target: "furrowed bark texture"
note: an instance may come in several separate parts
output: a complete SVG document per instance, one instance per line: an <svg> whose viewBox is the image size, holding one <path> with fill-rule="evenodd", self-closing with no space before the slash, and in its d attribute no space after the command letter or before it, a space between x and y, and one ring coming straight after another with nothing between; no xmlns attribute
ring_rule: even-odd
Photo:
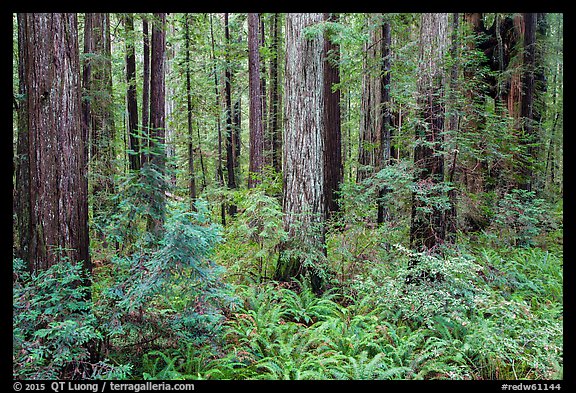
<svg viewBox="0 0 576 393"><path fill-rule="evenodd" d="M165 60L166 38L165 34L166 18L166 13L156 13L152 29L151 46L150 89L150 134L151 138L150 142L151 150L157 154L151 156L149 160L163 176L165 172L166 156L164 145L166 136L165 115ZM165 212L165 197L163 192L156 190L151 196L151 207L155 212L155 216L148 223L148 229L156 235L160 234L164 220ZM157 187L164 187L164 178Z"/></svg>
<svg viewBox="0 0 576 393"><path fill-rule="evenodd" d="M30 184L29 192L30 208L30 245L26 259L32 271L44 270L60 261L62 257L67 257L72 261L83 261L86 269L90 269L88 226L86 135L81 123L81 96L77 20L76 13L52 13L48 14L24 14L21 19L25 27L22 38L26 53L24 76L28 94L26 103L28 110L27 122L29 141L29 162Z"/></svg>
<svg viewBox="0 0 576 393"><path fill-rule="evenodd" d="M286 250L295 248L308 252L322 253L324 241L324 192L323 188L324 168L323 162L324 94L323 74L324 70L323 52L324 48L323 37L306 38L303 31L306 27L322 22L323 13L308 13L306 14L287 14L285 27L286 33L285 104L285 130L283 144L283 177L284 189L283 208L284 214L283 223L290 239L288 243L283 245L283 254ZM292 277L310 272L312 275L313 289L319 289L319 282L314 276L314 271L309 267L303 269L303 259L301 254L293 255L286 258L281 255L276 273L276 279L287 280Z"/></svg>
<svg viewBox="0 0 576 393"><path fill-rule="evenodd" d="M264 165L264 136L262 108L263 97L261 87L259 45L259 17L257 13L248 13L248 35L249 57L249 83L250 111L249 115L250 129L250 143L249 166L248 188L252 188L261 181L262 170Z"/></svg>
<svg viewBox="0 0 576 393"><path fill-rule="evenodd" d="M159 13L155 14L155 19L152 30L151 54L150 97L150 130L151 136L156 139L152 143L157 142L163 144L165 141L165 77L164 73L165 69L165 60L166 38L165 34L166 18L166 13ZM151 160L163 168L165 159L164 154L152 156Z"/></svg>
<svg viewBox="0 0 576 393"><path fill-rule="evenodd" d="M25 260L28 256L30 237L30 200L29 196L30 184L29 159L29 143L27 109L27 103L26 99L27 95L26 75L28 54L25 40L27 36L27 19L24 14L20 13L17 15L18 31L18 57L19 61L18 66L19 90L20 98L17 103L17 143L15 164L16 180L15 178L14 196L15 228L14 232L15 256Z"/></svg>

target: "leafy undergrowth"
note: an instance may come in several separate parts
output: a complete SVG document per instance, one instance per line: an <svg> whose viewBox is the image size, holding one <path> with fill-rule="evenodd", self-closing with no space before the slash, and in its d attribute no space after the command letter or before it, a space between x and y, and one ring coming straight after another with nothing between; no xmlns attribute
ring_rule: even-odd
<svg viewBox="0 0 576 393"><path fill-rule="evenodd" d="M503 250L479 249L470 254L440 258L413 253L399 246L385 263L376 263L362 275L356 276L350 290L345 295L334 288L317 297L303 281L290 284L270 282L259 285L237 286L237 295L243 302L242 306L229 316L224 328L224 337L220 347L189 348L171 356L161 353L148 354L148 378L233 379L556 379L562 378L562 259L538 248ZM408 275L417 276L415 269L407 269L407 258L418 258L418 270L436 273L436 279L406 280Z"/></svg>
<svg viewBox="0 0 576 393"><path fill-rule="evenodd" d="M278 254L278 244L285 238L279 202L258 189L234 195L239 214L224 229L210 219L208 205L199 200L193 213L184 203L169 204L162 236L156 240L144 236L145 225L128 225L131 221L144 222L152 216L138 207L138 195L127 182L129 196L109 224L110 244L130 243L130 247L117 247L115 255L94 270L91 287L83 287L80 265L58 264L46 272L30 275L21 260L14 260L13 370L14 378L231 379L371 379L563 379L563 290L561 225L545 227L539 219L528 220L513 233L495 224L490 233L462 234L456 245L443 247L434 254L415 253L402 245L409 227L404 219L392 220L379 227L369 225L365 201L348 199L347 214L335 218L327 234L327 259L323 266L326 291L320 296L313 293L306 280L280 283L270 280ZM534 236L520 247L517 238ZM389 197L407 190L391 189ZM392 210L389 214L408 217ZM514 206L528 203L520 199Z"/></svg>

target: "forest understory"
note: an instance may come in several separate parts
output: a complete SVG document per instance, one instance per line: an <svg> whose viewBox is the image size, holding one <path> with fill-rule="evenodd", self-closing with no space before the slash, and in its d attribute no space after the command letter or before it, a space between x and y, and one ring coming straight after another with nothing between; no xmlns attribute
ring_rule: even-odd
<svg viewBox="0 0 576 393"><path fill-rule="evenodd" d="M563 13L342 13L338 14L222 13L13 13L13 380L563 380Z"/></svg>

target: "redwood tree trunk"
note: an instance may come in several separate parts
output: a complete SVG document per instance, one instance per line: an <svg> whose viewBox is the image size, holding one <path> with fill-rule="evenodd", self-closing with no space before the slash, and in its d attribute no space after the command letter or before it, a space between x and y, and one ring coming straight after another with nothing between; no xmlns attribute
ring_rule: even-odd
<svg viewBox="0 0 576 393"><path fill-rule="evenodd" d="M450 57L453 62L450 73L450 93L448 101L451 108L451 113L448 119L448 131L451 133L452 147L450 166L448 170L448 179L452 188L448 192L450 208L446 213L446 239L451 242L455 242L456 238L457 224L457 199L458 197L457 190L454 184L458 154L458 122L459 116L457 110L456 96L458 89L458 71L459 67L458 63L459 33L459 25L460 13L453 13L452 35L451 40Z"/></svg>
<svg viewBox="0 0 576 393"><path fill-rule="evenodd" d="M324 64L323 57L324 45L322 36L312 39L306 38L303 34L304 28L323 22L323 14L319 13L293 14L286 14L286 50L285 107L286 119L283 149L283 181L284 185L283 210L284 214L283 223L290 240L282 245L282 249L275 274L275 279L286 280L299 275L310 275L313 290L317 292L321 291L321 282L316 268L308 264L304 266L304 255L318 262L319 257L324 254L324 166L323 149L324 109Z"/></svg>
<svg viewBox="0 0 576 393"><path fill-rule="evenodd" d="M441 191L437 188L444 181L444 159L442 151L445 109L443 99L444 80L443 59L447 44L447 34L448 14L442 13L423 13L421 19L420 42L420 53L418 89L418 105L420 113L420 118L424 125L419 125L416 130L414 154L414 161L417 172L416 177L416 190L413 194L410 237L410 243L413 248L420 251L432 250L443 242L445 236L444 211L437 205L428 203L429 198L441 196Z"/></svg>
<svg viewBox="0 0 576 393"><path fill-rule="evenodd" d="M159 234L164 221L165 209L165 197L162 189L165 185L166 180L164 179L165 165L165 150L164 146L165 140L165 56L166 42L165 37L166 13L154 13L155 18L152 29L151 56L150 103L150 145L151 151L155 153L149 160L152 165L159 171L162 177L159 184L155 185L154 196L150 195L154 200L150 201L155 216L149 224L149 229L155 234Z"/></svg>
<svg viewBox="0 0 576 393"><path fill-rule="evenodd" d="M360 182L369 177L380 167L381 161L379 157L381 130L382 125L381 108L381 100L382 96L381 91L382 84L381 80L382 76L378 65L381 60L381 48L379 44L382 39L382 28L379 21L381 14L367 14L366 26L369 28L369 39L365 44L365 54L363 68L362 91L360 121L360 137L358 161L359 161L359 166L357 174L357 181Z"/></svg>
<svg viewBox="0 0 576 393"><path fill-rule="evenodd" d="M380 162L378 167L381 168L391 164L391 131L392 129L390 107L390 92L391 76L390 53L391 39L390 22L384 22L382 26L382 38L381 45L382 65L381 88L381 107L380 111L382 124L381 128L380 143ZM385 185L378 191L377 212L377 223L381 224L390 217L389 209L385 206L383 198L390 191Z"/></svg>
<svg viewBox="0 0 576 393"><path fill-rule="evenodd" d="M194 164L194 150L192 140L193 131L192 122L192 107L191 84L190 61L190 41L189 16L186 12L184 16L185 20L185 56L186 78L187 113L188 139L188 156L189 182L189 190L191 201L191 209L195 211L196 191L196 180Z"/></svg>
<svg viewBox="0 0 576 393"><path fill-rule="evenodd" d="M523 141L526 145L526 156L520 160L520 165L521 177L517 187L531 192L533 181L533 161L536 157L536 149L534 146L538 139L535 130L534 104L536 92L535 76L536 64L536 45L537 13L523 13L524 41L523 63L522 80L522 96L520 112L521 120L521 124L523 131Z"/></svg>
<svg viewBox="0 0 576 393"><path fill-rule="evenodd" d="M226 124L226 137L227 171L228 189L237 189L236 183L234 152L234 137L232 117L231 81L231 68L227 49L226 54L225 85ZM225 33L225 39L227 47L230 46L229 13L224 13ZM234 204L229 206L229 213L232 217L236 214L237 208Z"/></svg>
<svg viewBox="0 0 576 393"><path fill-rule="evenodd" d="M156 13L152 31L151 60L150 91L150 131L152 139L152 144L158 143L163 144L165 141L165 55L166 44L165 35L166 17L166 13ZM162 169L165 161L163 154L151 158L151 160L159 165Z"/></svg>
<svg viewBox="0 0 576 393"><path fill-rule="evenodd" d="M222 136L220 112L221 107L220 102L218 76L216 64L215 51L215 45L213 21L212 14L209 15L210 24L211 46L211 59L213 63L215 98L215 106L217 109L217 115L215 118L218 136L218 157L216 167L216 174L217 180L220 186L224 186L224 177L222 165L222 143L223 139ZM226 223L225 206L223 202L221 205L221 222L224 227Z"/></svg>
<svg viewBox="0 0 576 393"><path fill-rule="evenodd" d="M19 13L17 16L18 30L18 64L19 94L21 98L17 102L17 141L15 165L16 179L15 177L14 196L15 228L14 233L15 237L15 256L24 260L28 259L29 251L29 243L31 238L30 215L30 201L29 192L30 188L29 153L29 139L27 111L27 87L26 78L28 54L26 40L28 31L26 14Z"/></svg>
<svg viewBox="0 0 576 393"><path fill-rule="evenodd" d="M339 209L337 198L337 193L343 181L343 169L341 147L341 122L340 99L340 89L333 90L333 85L340 83L339 64L339 45L331 41L329 37L325 37L324 44L324 95L325 99L324 118L325 129L324 136L324 185L326 216ZM338 15L325 13L324 16L325 21L338 22Z"/></svg>
<svg viewBox="0 0 576 393"><path fill-rule="evenodd" d="M80 72L77 23L77 16L73 13L52 13L48 14L23 14L20 19L23 27L22 42L26 59L23 77L28 93L26 103L28 113L27 120L30 185L28 196L30 203L30 218L29 223L30 245L25 259L29 264L31 271L43 270L61 261L61 257L67 257L72 261L83 261L86 272L91 269L89 254L88 221L86 134L82 126Z"/></svg>
<svg viewBox="0 0 576 393"><path fill-rule="evenodd" d="M114 182L115 168L114 164L115 152L114 146L115 130L113 106L112 75L110 29L109 15L104 13L85 13L84 53L93 55L85 59L83 75L84 90L87 95L83 101L83 121L89 140L89 177L93 198L92 209L93 217L99 221L105 219L113 213L114 203L111 197L114 193ZM106 246L106 240L103 232L97 228L96 232Z"/></svg>
<svg viewBox="0 0 576 393"><path fill-rule="evenodd" d="M143 74L142 97L142 134L148 136L149 134L149 126L150 118L149 114L150 96L150 40L148 19L143 18L142 26L143 30ZM142 165L146 162L148 158L146 154L140 154L140 164ZM148 148L147 138L142 140Z"/></svg>
<svg viewBox="0 0 576 393"><path fill-rule="evenodd" d="M137 137L138 121L137 93L136 90L136 64L135 60L134 33L134 20L132 14L128 14L125 19L126 37L126 67L127 97L128 127L130 148L134 154L129 154L129 166L131 170L137 170L141 168L140 155L140 147L139 138Z"/></svg>
<svg viewBox="0 0 576 393"><path fill-rule="evenodd" d="M275 13L273 17L272 27L273 31L272 36L272 55L270 69L270 102L269 109L270 113L269 118L269 126L268 130L271 136L272 160L272 167L279 173L282 167L281 158L281 145L282 137L279 125L279 114L280 110L279 97L279 71L278 67L279 49L279 28L278 24L279 14Z"/></svg>
<svg viewBox="0 0 576 393"><path fill-rule="evenodd" d="M262 171L264 164L264 135L262 109L262 104L263 98L261 89L259 43L259 17L257 13L248 13L248 36L249 58L249 87L250 109L249 120L250 118L250 144L249 165L248 188L252 188L261 182Z"/></svg>

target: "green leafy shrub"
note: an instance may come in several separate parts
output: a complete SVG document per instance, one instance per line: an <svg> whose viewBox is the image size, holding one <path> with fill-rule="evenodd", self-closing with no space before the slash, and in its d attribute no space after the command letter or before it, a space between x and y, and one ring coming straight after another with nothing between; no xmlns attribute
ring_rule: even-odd
<svg viewBox="0 0 576 393"><path fill-rule="evenodd" d="M28 273L22 260L15 259L13 266L14 270L13 291L13 377L19 379L54 379L123 378L130 373L130 366L116 366L104 361L97 361L94 349L96 344L102 340L102 332L99 330L97 320L92 311L92 303L89 299L90 288L82 285L82 263L72 263L68 261L62 261L43 271Z"/></svg>
<svg viewBox="0 0 576 393"><path fill-rule="evenodd" d="M543 199L536 198L536 192L517 189L513 189L499 201L496 215L494 221L495 230L499 233L502 238L509 241L512 245L519 246L527 246L534 245L534 238L543 232L552 229L556 226L548 213L551 209Z"/></svg>
<svg viewBox="0 0 576 393"><path fill-rule="evenodd" d="M100 288L98 295L98 316L106 332L109 346L113 349L122 350L122 356L130 356L135 353L183 347L190 343L199 347L217 340L226 309L235 302L227 286L221 279L224 270L210 259L214 246L221 240L219 226L209 222L205 203L197 202L197 212L189 212L184 203L174 202L169 206L164 228L164 235L157 247L144 249L127 257L114 258L107 274L109 285Z"/></svg>
<svg viewBox="0 0 576 393"><path fill-rule="evenodd" d="M357 291L374 300L374 304L382 307L389 318L401 319L415 326L423 325L429 327L433 325L434 317L441 315L452 320L465 322L473 305L476 291L470 273L481 269L473 260L463 257L452 257L444 259L437 256L414 252L400 245L396 245L395 259L391 263L395 264L383 270L380 266L375 266L372 271L361 277L356 286ZM409 261L418 261L410 264Z"/></svg>

